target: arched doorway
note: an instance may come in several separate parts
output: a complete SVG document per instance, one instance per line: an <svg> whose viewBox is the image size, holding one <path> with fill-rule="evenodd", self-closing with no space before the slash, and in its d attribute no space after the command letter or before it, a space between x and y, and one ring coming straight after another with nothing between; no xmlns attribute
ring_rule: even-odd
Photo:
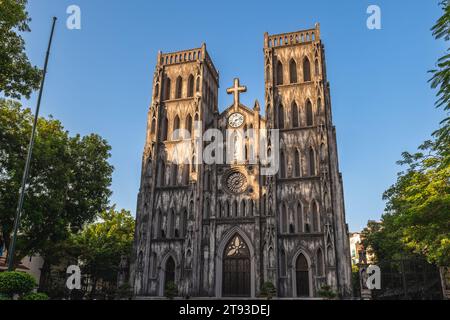
<svg viewBox="0 0 450 320"><path fill-rule="evenodd" d="M251 297L251 269L250 252L248 247L244 240L238 235L234 235L225 248L223 259L223 272L222 291L222 295L226 297Z"/></svg>
<svg viewBox="0 0 450 320"><path fill-rule="evenodd" d="M171 257L169 257L166 262L165 268L164 279L164 293L166 289L168 284L172 282L174 283L175 281L175 262L173 258Z"/></svg>
<svg viewBox="0 0 450 320"><path fill-rule="evenodd" d="M297 297L309 297L310 295L309 280L309 269L308 262L305 256L301 253L298 257L296 263L296 289Z"/></svg>

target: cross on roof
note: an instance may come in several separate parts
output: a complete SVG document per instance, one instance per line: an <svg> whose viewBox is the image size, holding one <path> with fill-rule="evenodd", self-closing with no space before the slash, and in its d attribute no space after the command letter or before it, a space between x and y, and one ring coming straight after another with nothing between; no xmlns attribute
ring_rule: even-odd
<svg viewBox="0 0 450 320"><path fill-rule="evenodd" d="M239 105L240 101L240 95L241 91L242 93L247 91L247 87L245 86L240 86L239 80L240 79L236 78L234 80L234 87L227 89L227 93L229 94L233 94L234 96L234 107L237 109Z"/></svg>

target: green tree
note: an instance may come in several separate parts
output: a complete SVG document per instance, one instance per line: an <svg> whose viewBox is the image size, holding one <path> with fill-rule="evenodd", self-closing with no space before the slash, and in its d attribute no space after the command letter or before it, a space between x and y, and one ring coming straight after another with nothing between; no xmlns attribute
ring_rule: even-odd
<svg viewBox="0 0 450 320"><path fill-rule="evenodd" d="M450 111L450 53L448 48L447 53L437 61L437 67L430 71L433 75L432 79L430 80L432 88L439 89L437 93L438 97L436 104L437 107L442 108L446 111ZM444 12L444 13L438 20L432 29L433 34L437 40L442 39L446 41L450 41L450 5L448 0L443 0L440 4ZM434 135L437 139L438 147L444 147L450 144L450 117L446 117L441 123L441 128L434 133Z"/></svg>
<svg viewBox="0 0 450 320"><path fill-rule="evenodd" d="M435 263L442 266L450 266L450 167L449 163L450 145L445 147L434 142L428 141L419 148L420 152L413 154L405 152L399 164L407 166L407 170L399 174L396 184L386 191L384 195L387 205L385 218L389 223L383 224L393 229L390 235L398 235L400 240L405 247L415 253L424 255L430 263Z"/></svg>
<svg viewBox="0 0 450 320"><path fill-rule="evenodd" d="M59 121L51 118L47 119L41 117L38 122L36 138L18 240L18 257L36 253L41 254L45 259L43 270L43 282L50 264L57 262L71 232L81 230L86 223L93 221L97 214L106 208L111 191L109 190L113 168L108 162L111 148L105 140L94 134L83 137L79 136L71 137ZM18 197L32 124L33 116L30 110L22 108L18 102L0 99L0 224L6 245L9 246L11 233L17 206Z"/></svg>
<svg viewBox="0 0 450 320"><path fill-rule="evenodd" d="M38 89L40 82L42 73L38 68L31 65L25 52L25 44L23 39L19 33L30 31L29 25L30 19L26 10L27 0L0 0L0 92L2 92L7 96L20 99L22 95L28 98L32 91Z"/></svg>
<svg viewBox="0 0 450 320"><path fill-rule="evenodd" d="M89 275L93 285L93 290L90 294L93 296L96 292L96 284L101 281L115 287L117 280L118 267L122 256L129 256L131 252L135 229L135 222L129 211L122 210L117 212L114 207L110 209L102 211L99 215L98 222L88 225L79 233L73 235L71 241L76 258L81 261L83 274Z"/></svg>
<svg viewBox="0 0 450 320"><path fill-rule="evenodd" d="M372 223L363 231L364 245L375 253L378 260L394 259L414 254L424 256L429 262L442 266L450 266L450 118L446 117L441 123L441 128L434 133L434 141L427 141L420 146L418 152L414 153L404 152L398 164L405 167L404 171L399 173L395 184L384 193L383 197L387 204L381 223ZM431 82L432 88L438 89L436 106L448 112L450 108L450 54L446 54L438 60L436 69L431 71L433 75ZM438 39L450 40L450 6L448 0L443 0L440 4L444 12L432 29L433 35Z"/></svg>

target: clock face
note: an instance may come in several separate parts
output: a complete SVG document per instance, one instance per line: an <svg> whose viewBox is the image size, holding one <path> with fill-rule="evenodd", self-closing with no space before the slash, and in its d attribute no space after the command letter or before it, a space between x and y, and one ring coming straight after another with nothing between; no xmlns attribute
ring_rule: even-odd
<svg viewBox="0 0 450 320"><path fill-rule="evenodd" d="M234 127L232 128L237 128L241 126L244 122L244 116L240 113L234 113L229 117L228 122L229 126Z"/></svg>

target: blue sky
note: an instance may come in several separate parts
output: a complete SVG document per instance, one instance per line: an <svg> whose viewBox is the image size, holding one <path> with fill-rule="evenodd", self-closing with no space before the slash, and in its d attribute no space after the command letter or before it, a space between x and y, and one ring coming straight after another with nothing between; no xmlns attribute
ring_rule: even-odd
<svg viewBox="0 0 450 320"><path fill-rule="evenodd" d="M29 56L33 63L42 67L52 16L59 17L42 107L42 115L53 114L73 134L100 133L113 147L111 161L115 168L112 187L114 193L111 202L134 213L139 183L141 158L145 139L146 115L151 97L152 78L158 50L166 52L196 47L206 41L208 50L220 72L219 106L222 110L233 101L226 93L234 77L239 77L249 90L240 98L244 104L252 105L255 99L264 102L263 51L263 35L266 30L272 34L299 30L313 27L315 22L320 22L322 37L325 44L329 80L331 84L333 119L337 129L340 163L344 184L347 218L351 232L362 229L369 219L379 219L384 209L382 194L395 180L399 167L395 164L403 150L412 151L437 128L444 112L434 109L435 93L429 88L427 71L433 68L435 62L445 51L445 44L434 40L429 30L441 13L437 0L423 0L417 1L393 0L239 1L159 1L135 0L131 1L105 0L31 0L28 7L33 20L31 24L32 32L25 36ZM71 4L79 5L82 15L82 30L68 30L66 26L66 8ZM380 6L382 14L382 30L370 30L366 28L367 7L372 4ZM35 108L36 95L24 104Z"/></svg>

